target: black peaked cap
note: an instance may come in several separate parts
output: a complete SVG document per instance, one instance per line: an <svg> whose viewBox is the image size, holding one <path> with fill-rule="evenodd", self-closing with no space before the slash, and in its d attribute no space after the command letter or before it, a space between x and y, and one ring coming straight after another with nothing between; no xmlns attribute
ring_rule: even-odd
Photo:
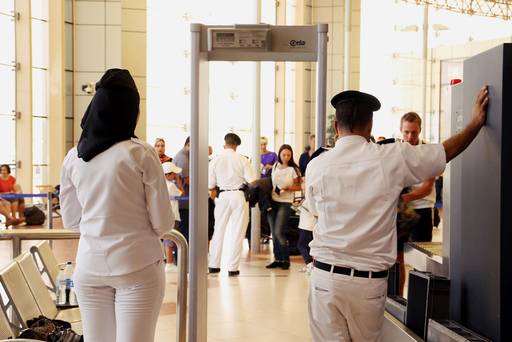
<svg viewBox="0 0 512 342"><path fill-rule="evenodd" d="M354 90L346 90L348 91L343 91L334 96L331 100L331 104L335 109L341 104L349 102L356 103L360 103L368 105L370 110L373 112L377 111L381 108L381 104L379 100L375 96L362 92Z"/></svg>

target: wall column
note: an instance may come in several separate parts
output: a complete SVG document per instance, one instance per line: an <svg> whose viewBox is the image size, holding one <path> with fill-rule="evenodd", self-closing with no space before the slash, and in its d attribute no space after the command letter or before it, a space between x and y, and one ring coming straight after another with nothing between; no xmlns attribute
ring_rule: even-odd
<svg viewBox="0 0 512 342"><path fill-rule="evenodd" d="M16 73L16 109L18 116L16 127L16 152L17 168L16 172L18 185L20 184L24 192L32 192L32 86L32 73L31 67L32 63L31 54L31 19L30 0L17 0L15 3L15 11L19 16L15 23L16 41L16 61L20 67Z"/></svg>
<svg viewBox="0 0 512 342"><path fill-rule="evenodd" d="M49 58L49 141L50 148L49 155L49 184L55 185L60 183L60 167L65 156L66 152L66 138L65 131L66 127L65 112L65 60L64 0L53 0L49 2L49 51L51 51L51 58Z"/></svg>

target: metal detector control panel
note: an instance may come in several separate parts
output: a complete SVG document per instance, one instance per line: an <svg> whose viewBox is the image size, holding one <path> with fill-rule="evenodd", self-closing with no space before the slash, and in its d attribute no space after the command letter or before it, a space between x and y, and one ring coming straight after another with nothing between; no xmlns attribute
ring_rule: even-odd
<svg viewBox="0 0 512 342"><path fill-rule="evenodd" d="M208 34L208 51L223 49L230 49L260 51L269 51L271 48L271 30L267 28L210 28Z"/></svg>

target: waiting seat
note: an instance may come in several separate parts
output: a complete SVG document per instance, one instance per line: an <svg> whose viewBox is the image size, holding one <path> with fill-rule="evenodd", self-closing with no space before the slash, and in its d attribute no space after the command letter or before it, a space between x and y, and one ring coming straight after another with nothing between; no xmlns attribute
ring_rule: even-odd
<svg viewBox="0 0 512 342"><path fill-rule="evenodd" d="M48 277L51 284L51 291L56 293L57 287L58 276L60 271L59 264L54 254L48 241L42 241L35 245L30 248L30 252L33 256L35 262L41 275L46 274Z"/></svg>
<svg viewBox="0 0 512 342"><path fill-rule="evenodd" d="M43 281L31 254L25 253L15 259L19 265L24 277L39 308L43 315L47 317L66 321L73 323L81 321L80 312L78 308L74 308L62 310L59 310L56 306L46 286Z"/></svg>
<svg viewBox="0 0 512 342"><path fill-rule="evenodd" d="M82 333L81 323L78 322L79 317L76 313L62 314L58 310L54 311L51 307L46 304L42 306L47 313L56 313L48 315L43 314L27 281L17 261L27 256L31 258L29 254L25 253L0 271L0 281L7 296L8 302L12 304L16 317L22 328L27 328L26 321L42 315L52 319L61 319L66 320L72 324L72 329L78 333ZM38 275L40 283L38 287L42 284L48 296L50 296L47 289L39 275ZM44 292L38 290L36 294L44 296ZM34 273L38 274L37 268ZM57 309L53 303L54 308Z"/></svg>

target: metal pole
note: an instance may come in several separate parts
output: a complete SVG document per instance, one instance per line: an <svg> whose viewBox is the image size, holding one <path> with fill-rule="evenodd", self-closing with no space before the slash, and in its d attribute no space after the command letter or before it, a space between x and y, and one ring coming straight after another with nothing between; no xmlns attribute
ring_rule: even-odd
<svg viewBox="0 0 512 342"><path fill-rule="evenodd" d="M208 159L207 155L208 145L208 68L207 57L201 53L201 33L203 25L199 24L191 24L191 138L190 161L191 165L190 174L190 209L189 213L190 231L190 296L189 319L189 342L205 342L207 333L207 266L208 244L207 236L208 212L208 205L207 198L208 192L207 181Z"/></svg>
<svg viewBox="0 0 512 342"><path fill-rule="evenodd" d="M52 192L48 192L47 195L47 223L48 229L53 229L53 224L52 199Z"/></svg>
<svg viewBox="0 0 512 342"><path fill-rule="evenodd" d="M316 147L319 148L325 145L326 129L326 88L327 66L327 43L328 39L327 35L328 29L328 24L317 24L318 43L317 48L317 57L318 55L317 64L317 96L316 100L317 104L316 123Z"/></svg>
<svg viewBox="0 0 512 342"><path fill-rule="evenodd" d="M427 115L426 110L427 72L428 47L428 31L429 25L428 12L429 10L428 5L424 5L423 26L423 32L422 55L422 80L421 109L421 113L422 117L423 125L421 133L422 138L425 138L426 130L426 119Z"/></svg>
<svg viewBox="0 0 512 342"><path fill-rule="evenodd" d="M177 245L178 251L178 268L177 291L176 331L176 341L181 342L186 342L186 327L187 319L186 315L187 311L187 282L188 260L188 245L186 239L181 233L174 229L172 231L164 235L163 239L168 239L172 241Z"/></svg>
<svg viewBox="0 0 512 342"><path fill-rule="evenodd" d="M344 29L344 86L343 90L346 90L350 89L351 63L351 34L352 30L351 21L351 0L345 0L345 13L344 20L345 18Z"/></svg>
<svg viewBox="0 0 512 342"><path fill-rule="evenodd" d="M252 164L256 175L260 175L260 147L261 125L261 62L255 62L255 91L253 119L253 143ZM255 254L260 252L261 222L260 210L257 204L251 211L251 253ZM256 3L256 24L259 24L261 20L261 0L257 0Z"/></svg>

